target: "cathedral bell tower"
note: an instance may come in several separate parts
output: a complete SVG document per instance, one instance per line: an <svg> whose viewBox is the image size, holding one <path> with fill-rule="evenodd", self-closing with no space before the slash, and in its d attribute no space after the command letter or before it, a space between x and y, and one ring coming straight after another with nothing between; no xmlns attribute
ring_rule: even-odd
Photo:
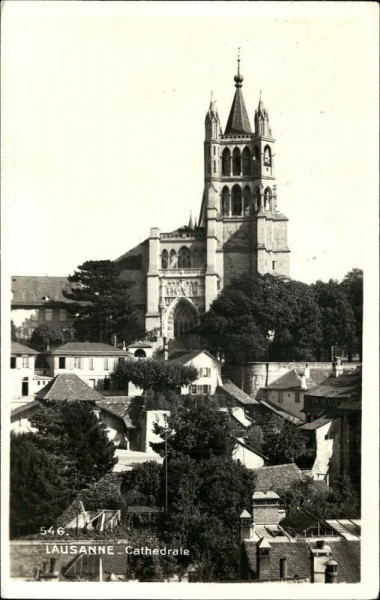
<svg viewBox="0 0 380 600"><path fill-rule="evenodd" d="M275 144L270 125L268 112L260 96L254 119L254 132L251 126L242 91L244 79L240 71L240 60L239 56L235 81L235 93L224 133L222 133L215 102L211 99L205 122L204 163L204 191L199 224L206 227L207 236L206 310L218 291L234 277L247 272L265 274L289 275L289 250L287 246L287 218L277 210L277 190L274 166Z"/></svg>

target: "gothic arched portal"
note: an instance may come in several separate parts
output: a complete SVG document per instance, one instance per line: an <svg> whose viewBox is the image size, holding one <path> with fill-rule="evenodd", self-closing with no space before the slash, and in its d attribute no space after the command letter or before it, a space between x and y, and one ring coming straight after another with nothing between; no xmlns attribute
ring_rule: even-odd
<svg viewBox="0 0 380 600"><path fill-rule="evenodd" d="M166 331L168 339L186 339L186 347L193 347L193 338L198 335L195 333L199 320L197 310L191 301L186 298L179 298L169 310L166 325Z"/></svg>

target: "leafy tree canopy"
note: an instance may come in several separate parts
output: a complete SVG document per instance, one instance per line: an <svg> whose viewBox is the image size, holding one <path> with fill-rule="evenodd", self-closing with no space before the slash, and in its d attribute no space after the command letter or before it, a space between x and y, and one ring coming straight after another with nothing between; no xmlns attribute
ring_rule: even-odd
<svg viewBox="0 0 380 600"><path fill-rule="evenodd" d="M258 421L255 426L249 434L261 440L261 450L269 459L271 465L288 463L293 461L298 462L303 460L309 456L311 451L308 446L307 438L301 430L288 421L277 415L267 415L258 417ZM258 431L261 430L261 435Z"/></svg>
<svg viewBox="0 0 380 600"><path fill-rule="evenodd" d="M119 362L110 377L120 384L125 384L131 381L136 386L145 391L149 389L156 391L176 390L176 388L188 385L198 377L198 373L195 367L182 365L181 363L174 361L166 361L154 358L143 360L127 360Z"/></svg>
<svg viewBox="0 0 380 600"><path fill-rule="evenodd" d="M30 341L30 345L38 350L45 350L49 346L51 347L58 346L70 340L70 334L64 331L60 328L52 325L44 324L40 324L33 332Z"/></svg>
<svg viewBox="0 0 380 600"><path fill-rule="evenodd" d="M322 337L321 342L318 348L317 359L331 360L331 350L332 346L337 346L347 348L352 348L355 342L356 334L356 325L354 312L349 300L341 284L336 281L331 279L328 283L318 281L311 286L315 297L320 309L322 319L321 323Z"/></svg>
<svg viewBox="0 0 380 600"><path fill-rule="evenodd" d="M363 323L363 271L356 268L347 273L341 284L341 287L345 293L349 301L354 314L356 329L356 338L352 348L349 348L349 352L353 350L357 350L361 360L362 354L362 345Z"/></svg>
<svg viewBox="0 0 380 600"><path fill-rule="evenodd" d="M96 261L85 261L68 279L71 283L76 284L70 292L63 291L64 296L72 301L67 307L71 314L75 316L74 324L77 340L110 343L115 334L118 340L131 341L137 336L134 312L134 306L129 296L128 291L133 284L119 278L119 270L116 264L109 260L98 260Z"/></svg>
<svg viewBox="0 0 380 600"><path fill-rule="evenodd" d="M271 360L311 360L320 336L320 312L309 286L300 282L280 278L269 275L256 275L244 274L223 289L206 314L202 318L200 331L206 342L207 347L215 354L222 354L228 361L239 362Z"/></svg>

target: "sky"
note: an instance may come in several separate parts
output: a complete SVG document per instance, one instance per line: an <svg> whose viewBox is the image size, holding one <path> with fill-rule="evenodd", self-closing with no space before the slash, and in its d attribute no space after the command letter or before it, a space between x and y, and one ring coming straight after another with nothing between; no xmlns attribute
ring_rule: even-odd
<svg viewBox="0 0 380 600"><path fill-rule="evenodd" d="M12 2L3 4L2 103L3 258L12 275L68 275L85 260L115 259L148 237L151 226L168 232L188 222L190 210L195 217L199 214L203 188L203 156L204 120L212 89L224 130L234 94L237 52L240 47L243 94L252 125L261 89L276 142L277 208L289 218L288 241L291 252L291 277L303 281L342 279L351 268L367 268L377 257L378 142L377 3L138 2Z"/></svg>

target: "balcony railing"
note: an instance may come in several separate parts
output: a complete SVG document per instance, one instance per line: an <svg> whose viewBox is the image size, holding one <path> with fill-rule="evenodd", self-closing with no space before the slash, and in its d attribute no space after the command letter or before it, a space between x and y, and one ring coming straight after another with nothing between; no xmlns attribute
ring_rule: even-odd
<svg viewBox="0 0 380 600"><path fill-rule="evenodd" d="M160 272L162 275L175 276L181 276L185 275L190 276L201 276L205 274L206 269L204 266L203 268L199 267L197 268L175 268L161 269Z"/></svg>

